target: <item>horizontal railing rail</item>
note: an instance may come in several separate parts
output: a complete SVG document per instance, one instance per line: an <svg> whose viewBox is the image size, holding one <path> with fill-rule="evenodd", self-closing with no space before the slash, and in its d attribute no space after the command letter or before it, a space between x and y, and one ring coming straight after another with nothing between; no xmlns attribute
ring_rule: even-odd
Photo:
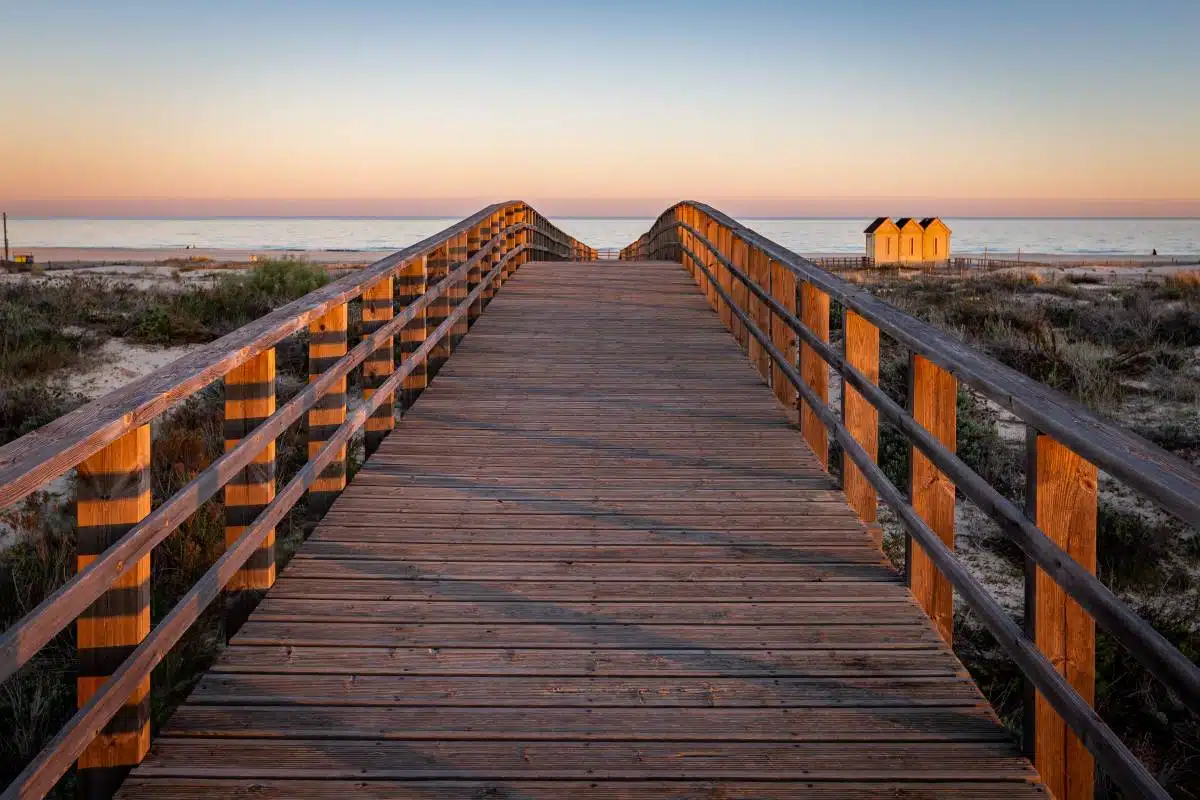
<svg viewBox="0 0 1200 800"><path fill-rule="evenodd" d="M93 662L104 651L107 670L89 669L88 691L81 687L79 711L6 790L3 797L38 797L49 791L76 760L97 774L79 776L90 796L109 794L148 748L149 733L142 705L150 672L223 590L268 588L274 577L272 541L275 527L308 490L311 503L320 485L344 480L346 448L355 433L366 426L369 451L392 428L394 399L440 351L443 361L502 284L532 253L551 260L588 259L595 251L555 229L525 203L508 203L490 207L428 239L284 307L171 366L4 447L0 496L10 503L77 465L83 482L96 479L85 467L99 457L111 467L135 435L146 434L138 466L129 463L122 482L106 484L95 502L110 504L100 515L122 524L109 546L81 561L76 574L0 636L0 682L10 677L75 620L104 605L120 642L79 639L81 661ZM249 390L227 381L227 426L230 404L270 395L270 407L207 468L151 512L147 489L140 515L128 519L130 490L141 481L136 468L149 462L149 420L170 406L162 394L178 399L247 364L259 364L274 345L306 323L317 326L310 339L310 384L275 410L272 355L268 388ZM152 630L148 626L149 553L204 503L237 478L263 475L263 454L269 454L270 491L258 505L244 506L250 517L234 519L228 505L225 552ZM275 439L308 412L310 428L309 460L277 495L274 491L273 450ZM346 353L345 304L355 296L363 296L364 338ZM347 376L361 363L364 367L363 404L347 414L344 395ZM266 551L271 555L269 578L255 582L247 564ZM417 337L395 367L392 344L415 325ZM394 314L393 279L419 291L401 298L403 307ZM147 575L140 586L127 588L124 581L144 564ZM94 501L80 499L80 526ZM95 745L108 749L103 758L86 760ZM342 352L331 355L322 349L340 342ZM139 722L129 737L130 708ZM116 718L122 720L120 732L107 733ZM312 415L334 411L334 421ZM56 436L62 436L60 451L52 447Z"/></svg>
<svg viewBox="0 0 1200 800"><path fill-rule="evenodd" d="M621 252L624 259L666 257L683 262L784 401L790 398L778 385L786 381L801 402L801 426L814 450L826 461L824 431L831 433L851 463L842 470L852 504L868 524L874 523L875 492L895 512L914 543L905 562L910 584L914 585L914 562L927 557L938 574L924 577L914 593L948 640L949 586L954 586L1040 694L1031 706L1028 745L1044 777L1088 774L1091 765L1067 758L1068 747L1037 741L1053 736L1042 697L1115 781L1139 797L1169 796L1091 707L1093 664L1067 680L1055 655L1074 665L1087 654L1045 654L1041 635L1050 622L1036 620L1038 610L1055 601L1048 591L1027 591L1026 628L1024 632L953 553L953 493L954 487L1000 525L1035 567L1027 581L1046 576L1194 711L1200 709L1200 670L1094 577L1094 515L1089 570L1039 526L1061 535L1062 519L1047 519L1046 508L1023 511L967 466L953 451L953 409L958 378L1014 411L1034 429L1032 465L1049 470L1038 454L1059 441L1116 477L1138 474L1137 488L1185 521L1194 524L1200 507L1200 475L1190 465L1103 420L1070 399L1038 383L1036 392L1024 391L1032 381L866 293L700 203L680 203L657 220L652 230ZM875 463L879 415L901 432L935 470L922 477L950 487L950 517L924 494L915 473L907 498ZM888 333L934 367L918 370L928 381L919 387L914 363L908 410L877 387L879 331ZM828 344L829 297L837 298L847 313L844 354ZM938 400L937 381L951 389L940 400L949 404L949 437L944 419L915 416L920 394ZM843 412L841 419L829 406L823 371L827 365L843 376ZM1070 427L1069 420L1130 449L1113 454ZM1091 467L1090 490L1076 499L1079 506L1096 508L1095 467ZM1075 781L1071 793L1055 792L1059 798L1088 796L1091 778ZM1063 475L1034 474L1030 485L1063 483ZM1060 515L1072 501L1046 493ZM1082 467L1068 458L1055 465L1065 473ZM781 332L797 335L803 344L798 352ZM870 415L853 406L856 396L870 405ZM796 313L797 293L804 307Z"/></svg>
<svg viewBox="0 0 1200 800"><path fill-rule="evenodd" d="M365 289L385 277L397 275L404 264L426 256L452 238L480 226L482 222L497 214L529 214L547 252L553 243L556 257L571 258L574 254L593 252L592 248L552 227L546 219L525 204L511 202L492 205L440 232L388 256L277 309L263 317L0 448L0 509L11 505L71 469L130 430L148 422L175 403L227 374L232 368L299 331L333 307L360 296Z"/></svg>

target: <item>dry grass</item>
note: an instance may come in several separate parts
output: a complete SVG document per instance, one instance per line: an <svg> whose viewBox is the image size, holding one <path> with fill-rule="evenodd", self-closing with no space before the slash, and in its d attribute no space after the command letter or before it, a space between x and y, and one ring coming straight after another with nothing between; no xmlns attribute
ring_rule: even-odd
<svg viewBox="0 0 1200 800"><path fill-rule="evenodd" d="M1200 289L1200 271L1187 271L1185 272L1180 272L1167 276L1164 282L1168 286L1173 288L1190 289Z"/></svg>
<svg viewBox="0 0 1200 800"><path fill-rule="evenodd" d="M1071 394L1196 465L1200 459L1200 273L1186 273L1175 280L1103 286L1086 281L1036 281L1026 274L961 279L930 277L879 283L873 289L891 302L965 340L1013 368ZM1200 661L1200 535L1169 516L1132 501L1107 482L1102 484L1097 546L1100 578L1188 657ZM1200 797L1200 721L1103 634L1097 642L1098 708L1104 718L1176 797ZM1024 501L1022 442L999 437L997 413L964 390L959 396L958 451L968 465L1018 504ZM1019 671L968 611L960 608L956 623L956 651L1016 737L1019 733L1024 683ZM978 576L1019 592L1024 556L1009 540L993 532L961 529L957 532L1000 557L1009 571ZM880 464L898 486L906 486L909 445L886 425L881 431ZM880 384L895 399L904 403L908 352L884 341ZM891 522L884 542L889 556L903 560L903 539ZM1113 786L1103 781L1100 796L1120 797Z"/></svg>
<svg viewBox="0 0 1200 800"><path fill-rule="evenodd" d="M125 335L144 341L209 340L325 283L325 271L293 262L263 264L248 276L232 276L212 289L197 289L173 296L94 280L39 284L6 284L0 291L0 316L17 324L0 326L0 424L0 445L54 419L83 400L57 393L40 380L43 367L69 368L107 335ZM0 519L24 535L0 555L0 629L9 627L74 574L75 527L69 491L62 497L36 493ZM0 690L0 784L7 784L75 711L75 627L70 625ZM192 397L161 417L154 430L151 467L153 500L156 507L207 468L222 451L223 392L218 384ZM152 621L159 621L214 562L224 549L224 509L219 493L196 512L152 552ZM152 722L157 728L187 694L221 648L224 639L222 602L213 604L154 671L152 681ZM286 402L306 381L306 349L303 335L279 343L280 402ZM277 470L281 484L289 480L306 460L305 432L296 425L279 438ZM302 501L277 528L277 560L282 567L303 538L307 511ZM73 780L69 774L56 790L56 796L71 796Z"/></svg>

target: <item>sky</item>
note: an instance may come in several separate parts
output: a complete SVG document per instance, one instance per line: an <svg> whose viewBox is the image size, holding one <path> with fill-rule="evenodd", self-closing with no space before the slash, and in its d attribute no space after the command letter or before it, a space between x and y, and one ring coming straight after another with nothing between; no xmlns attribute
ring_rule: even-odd
<svg viewBox="0 0 1200 800"><path fill-rule="evenodd" d="M950 2L647 0L477 2L473 0L286 0L128 1L0 0L4 76L0 76L0 208L25 215L344 215L465 214L488 202L522 198L549 214L644 215L683 198L702 200L742 215L1200 215L1200 3L1195 0Z"/></svg>

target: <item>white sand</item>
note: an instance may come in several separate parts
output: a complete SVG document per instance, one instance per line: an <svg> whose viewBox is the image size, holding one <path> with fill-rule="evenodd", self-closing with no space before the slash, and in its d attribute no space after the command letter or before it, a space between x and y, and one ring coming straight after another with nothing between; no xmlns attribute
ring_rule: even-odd
<svg viewBox="0 0 1200 800"><path fill-rule="evenodd" d="M89 399L96 399L130 382L171 363L190 352L202 346L197 344L168 347L151 346L131 343L118 339L112 339L105 342L88 366L56 377L56 382L68 391L80 393Z"/></svg>

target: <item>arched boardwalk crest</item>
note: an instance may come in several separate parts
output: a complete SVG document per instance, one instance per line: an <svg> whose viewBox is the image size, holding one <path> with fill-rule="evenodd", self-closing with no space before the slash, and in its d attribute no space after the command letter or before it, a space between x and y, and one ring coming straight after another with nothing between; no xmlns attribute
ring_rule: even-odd
<svg viewBox="0 0 1200 800"><path fill-rule="evenodd" d="M124 784L121 797L570 798L1045 797L1035 774L751 365L680 264L660 262L527 263L496 297L425 394L355 477L233 641Z"/></svg>

